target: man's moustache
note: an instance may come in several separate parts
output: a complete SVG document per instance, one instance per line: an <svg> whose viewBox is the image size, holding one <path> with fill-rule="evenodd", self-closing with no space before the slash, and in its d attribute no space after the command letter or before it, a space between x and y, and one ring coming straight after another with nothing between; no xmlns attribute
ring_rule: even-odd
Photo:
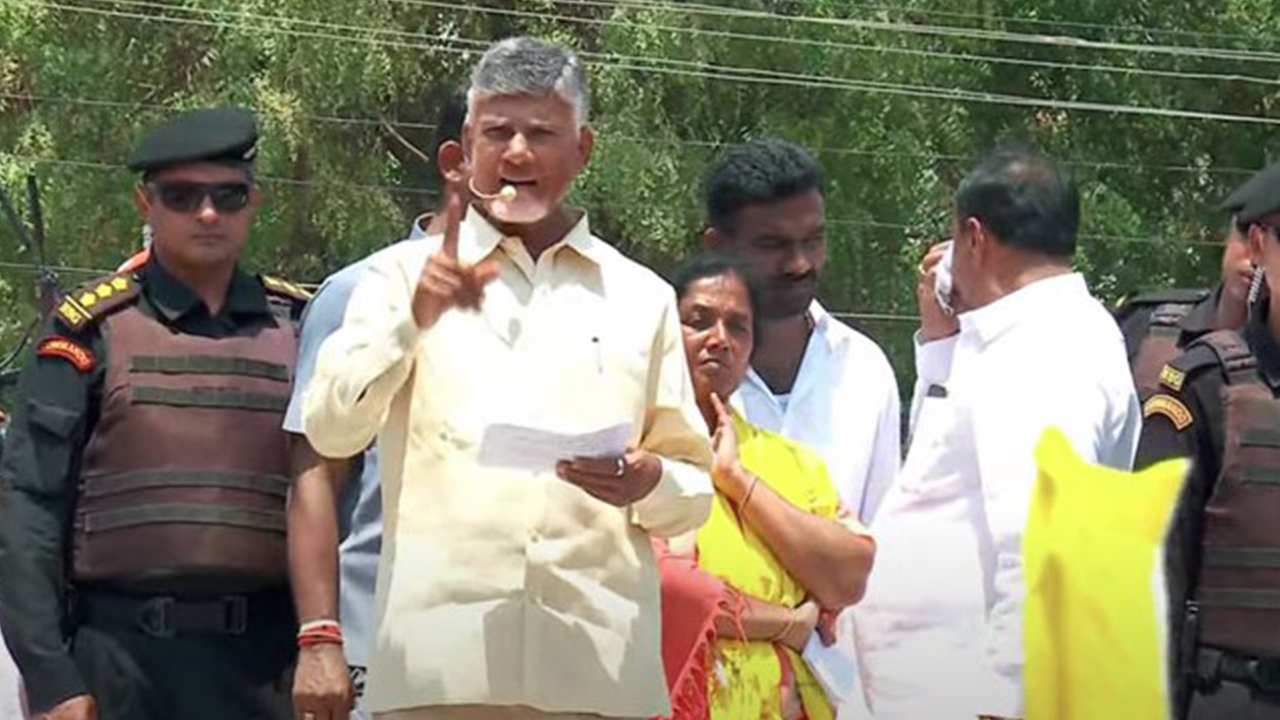
<svg viewBox="0 0 1280 720"><path fill-rule="evenodd" d="M817 278L816 274L810 274L796 278L788 277L778 280L775 284L781 287L791 287L801 285L813 284L817 282Z"/></svg>

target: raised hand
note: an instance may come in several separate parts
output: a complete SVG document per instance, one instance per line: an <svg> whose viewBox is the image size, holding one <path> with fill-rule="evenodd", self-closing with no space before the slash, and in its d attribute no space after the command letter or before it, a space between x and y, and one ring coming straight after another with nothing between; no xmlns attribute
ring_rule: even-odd
<svg viewBox="0 0 1280 720"><path fill-rule="evenodd" d="M917 268L917 282L916 291L921 317L921 340L927 342L951 336L959 332L959 322L953 314L947 312L941 307L935 294L935 289L938 265L946 254L947 243L943 242L931 247Z"/></svg>
<svg viewBox="0 0 1280 720"><path fill-rule="evenodd" d="M711 398L717 417L717 425L712 437L713 458L711 472L713 482L717 489L736 502L740 502L750 482L750 478L741 465L739 456L738 441L732 415L718 395L712 393Z"/></svg>
<svg viewBox="0 0 1280 720"><path fill-rule="evenodd" d="M808 600L793 610L793 620L791 625L778 641L798 652L802 652L819 623L821 608L812 600Z"/></svg>
<svg viewBox="0 0 1280 720"><path fill-rule="evenodd" d="M448 196L445 211L445 231L441 247L429 257L422 269L414 295L412 306L415 321L420 330L432 327L444 313L455 307L474 310L478 309L482 301L485 286L498 276L498 268L493 262L484 262L473 265L464 265L458 261L458 235L465 206L462 194L453 193Z"/></svg>

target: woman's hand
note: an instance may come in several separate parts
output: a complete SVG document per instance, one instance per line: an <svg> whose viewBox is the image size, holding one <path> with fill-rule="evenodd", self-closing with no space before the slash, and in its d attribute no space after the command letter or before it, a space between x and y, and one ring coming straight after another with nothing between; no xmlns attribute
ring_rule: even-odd
<svg viewBox="0 0 1280 720"><path fill-rule="evenodd" d="M803 651L818 624L821 610L818 604L812 600L808 600L792 610L791 624L778 640L780 642L799 653Z"/></svg>
<svg viewBox="0 0 1280 720"><path fill-rule="evenodd" d="M711 473L716 489L723 493L732 501L739 504L749 485L750 477L740 463L737 437L732 416L718 396L714 393L710 396L717 415L717 425L712 437L713 459Z"/></svg>

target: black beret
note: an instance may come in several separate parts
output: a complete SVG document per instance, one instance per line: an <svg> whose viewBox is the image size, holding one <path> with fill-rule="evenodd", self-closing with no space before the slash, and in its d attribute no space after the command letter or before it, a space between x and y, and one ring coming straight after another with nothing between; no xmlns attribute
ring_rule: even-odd
<svg viewBox="0 0 1280 720"><path fill-rule="evenodd" d="M1255 222L1271 214L1280 213L1280 161L1265 168L1249 181L1255 185L1242 207L1237 213L1237 218L1240 222L1247 223Z"/></svg>
<svg viewBox="0 0 1280 720"><path fill-rule="evenodd" d="M217 108L188 111L172 118L150 132L139 142L130 159L129 166L132 170L147 173L173 165L203 162L241 164L251 163L256 151L257 131L254 113L239 108Z"/></svg>
<svg viewBox="0 0 1280 720"><path fill-rule="evenodd" d="M1259 177L1261 173L1254 173L1250 178L1236 188L1223 200L1218 204L1218 210L1234 215L1240 211L1248 202L1260 182Z"/></svg>

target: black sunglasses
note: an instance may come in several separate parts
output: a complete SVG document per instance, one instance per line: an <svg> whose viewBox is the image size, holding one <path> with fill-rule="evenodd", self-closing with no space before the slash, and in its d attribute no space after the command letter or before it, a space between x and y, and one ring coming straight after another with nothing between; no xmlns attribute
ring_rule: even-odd
<svg viewBox="0 0 1280 720"><path fill-rule="evenodd" d="M251 186L244 182L214 183L203 183L180 181L152 182L147 185L164 207L173 212L188 213L198 211L207 196L215 209L222 213L235 213L245 208L249 203Z"/></svg>

